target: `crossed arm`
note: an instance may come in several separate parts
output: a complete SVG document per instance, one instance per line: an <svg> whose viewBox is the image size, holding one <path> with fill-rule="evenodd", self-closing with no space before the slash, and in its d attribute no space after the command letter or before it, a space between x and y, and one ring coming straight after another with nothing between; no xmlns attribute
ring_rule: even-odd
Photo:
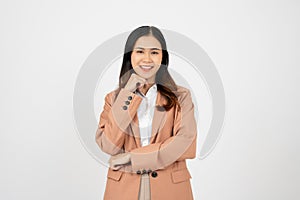
<svg viewBox="0 0 300 200"><path fill-rule="evenodd" d="M130 163L133 171L136 171L142 169L150 169L154 170L161 169L171 164L176 161L195 158L196 150L196 141L197 131L196 122L194 116L194 105L192 101L190 91L185 92L179 99L181 110L176 110L176 114L174 119L173 136L162 142L152 144L142 147L134 149L129 152L124 153L122 149L125 138L125 134L128 134L127 129L137 110L142 100L141 97L127 90L122 88L113 104L112 99L108 94L105 98L105 103L104 108L100 116L100 120L96 134L96 142L103 151L111 155L110 166L114 169L119 169L122 164ZM128 106L125 101L130 101ZM124 108L125 105L128 108Z"/></svg>

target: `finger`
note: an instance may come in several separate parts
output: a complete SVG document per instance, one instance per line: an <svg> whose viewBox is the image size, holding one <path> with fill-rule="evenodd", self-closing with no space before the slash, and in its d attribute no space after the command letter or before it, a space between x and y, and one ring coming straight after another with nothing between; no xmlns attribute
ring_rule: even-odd
<svg viewBox="0 0 300 200"><path fill-rule="evenodd" d="M113 163L111 166L111 168L116 169L118 169L122 167L122 163Z"/></svg>
<svg viewBox="0 0 300 200"><path fill-rule="evenodd" d="M139 87L143 87L146 83L146 79L139 79L138 83L139 82L140 83Z"/></svg>
<svg viewBox="0 0 300 200"><path fill-rule="evenodd" d="M123 166L119 165L116 165L118 166L113 166L112 169L114 170L118 170Z"/></svg>
<svg viewBox="0 0 300 200"><path fill-rule="evenodd" d="M144 87L144 83L141 81L140 81L136 84L136 88L140 89Z"/></svg>
<svg viewBox="0 0 300 200"><path fill-rule="evenodd" d="M111 162L111 166L115 166L120 165L124 163L124 159L121 157L117 159L116 159Z"/></svg>
<svg viewBox="0 0 300 200"><path fill-rule="evenodd" d="M138 89L142 89L144 86L142 83L138 88Z"/></svg>
<svg viewBox="0 0 300 200"><path fill-rule="evenodd" d="M123 166L119 165L114 165L109 167L114 170L118 170Z"/></svg>
<svg viewBox="0 0 300 200"><path fill-rule="evenodd" d="M138 79L137 80L142 82L143 83L147 80L142 77L136 74L134 78Z"/></svg>

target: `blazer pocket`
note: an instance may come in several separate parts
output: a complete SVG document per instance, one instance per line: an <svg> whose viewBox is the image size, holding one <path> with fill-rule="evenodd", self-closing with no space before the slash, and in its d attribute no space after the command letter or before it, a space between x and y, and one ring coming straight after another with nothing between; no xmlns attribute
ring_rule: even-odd
<svg viewBox="0 0 300 200"><path fill-rule="evenodd" d="M191 176L187 168L183 169L179 169L181 170L171 172L172 179L173 183L177 183L185 181L190 179L191 177Z"/></svg>
<svg viewBox="0 0 300 200"><path fill-rule="evenodd" d="M107 178L114 179L112 180L119 181L120 180L123 173L122 171L114 171L110 169L109 169L107 174Z"/></svg>

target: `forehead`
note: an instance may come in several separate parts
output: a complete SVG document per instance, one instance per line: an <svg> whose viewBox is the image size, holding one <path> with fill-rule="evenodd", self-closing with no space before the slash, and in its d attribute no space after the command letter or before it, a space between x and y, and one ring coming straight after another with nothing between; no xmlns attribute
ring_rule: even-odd
<svg viewBox="0 0 300 200"><path fill-rule="evenodd" d="M161 49L162 48L160 43L155 37L151 36L143 36L139 38L138 39L135 44L133 48L139 48L137 47L146 48L157 48Z"/></svg>

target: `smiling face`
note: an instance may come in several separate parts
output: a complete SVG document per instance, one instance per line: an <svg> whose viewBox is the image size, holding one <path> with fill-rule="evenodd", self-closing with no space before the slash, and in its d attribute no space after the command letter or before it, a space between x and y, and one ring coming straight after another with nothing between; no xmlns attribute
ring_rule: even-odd
<svg viewBox="0 0 300 200"><path fill-rule="evenodd" d="M150 83L154 83L155 79L156 72L159 70L162 60L162 48L160 43L154 36L150 35L151 36L143 36L138 39L135 44L131 55L131 63L134 70L138 75L146 79Z"/></svg>

